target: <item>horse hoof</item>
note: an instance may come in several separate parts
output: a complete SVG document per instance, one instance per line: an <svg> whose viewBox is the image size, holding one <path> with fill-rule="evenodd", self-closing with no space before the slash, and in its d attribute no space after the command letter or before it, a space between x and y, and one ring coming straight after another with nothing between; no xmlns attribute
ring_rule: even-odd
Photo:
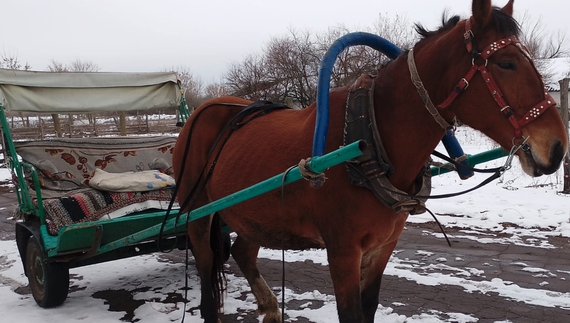
<svg viewBox="0 0 570 323"><path fill-rule="evenodd" d="M282 322L281 318L281 314L278 312L276 313L269 313L265 315L262 322L265 323L280 323Z"/></svg>

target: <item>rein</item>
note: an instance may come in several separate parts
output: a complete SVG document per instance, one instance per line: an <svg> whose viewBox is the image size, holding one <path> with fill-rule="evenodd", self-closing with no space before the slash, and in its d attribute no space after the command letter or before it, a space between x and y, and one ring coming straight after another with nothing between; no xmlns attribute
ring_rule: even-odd
<svg viewBox="0 0 570 323"><path fill-rule="evenodd" d="M512 147L503 166L498 167L490 169L479 169L462 164L444 155L437 152L432 153L432 154L449 162L453 164L457 167L465 168L471 171L481 173L492 173L492 175L477 185L473 187L466 190L454 193L435 195L424 196L414 195L410 195L406 194L407 196L416 198L437 199L447 198L459 196L473 191L478 189L488 184L503 175L506 171L510 169L512 165L512 161L517 151L524 148L529 137L525 137L523 142L520 145L516 145ZM391 193L398 194L403 194L400 192L395 192L395 191ZM389 190L387 187L383 189Z"/></svg>
<svg viewBox="0 0 570 323"><path fill-rule="evenodd" d="M547 110L556 105L555 101L548 93L543 80L527 50L514 35L501 39L490 44L481 52L478 51L475 44L474 34L471 28L471 18L466 20L465 27L464 40L467 51L472 55L472 65L468 72L457 84L454 89L446 99L440 104L436 108L429 97L429 95L420 78L414 59L413 48L408 52L408 64L412 81L418 92L425 104L426 108L442 128L446 130L450 128L449 124L440 114L438 109L444 110L450 106L461 93L468 88L471 81L477 72L480 72L491 95L500 108L500 112L507 118L514 129L513 145L516 140L527 141L522 134L522 127L535 120ZM510 45L516 46L524 55L532 65L544 88L544 99L527 112L521 118L517 118L512 108L508 105L491 72L487 69L488 59L496 52ZM480 65L476 65L475 60L479 58L484 59L484 63Z"/></svg>

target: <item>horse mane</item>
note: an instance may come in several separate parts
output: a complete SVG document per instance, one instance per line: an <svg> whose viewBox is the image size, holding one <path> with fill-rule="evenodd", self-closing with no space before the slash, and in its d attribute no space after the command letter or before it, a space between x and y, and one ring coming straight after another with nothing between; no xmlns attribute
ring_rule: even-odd
<svg viewBox="0 0 570 323"><path fill-rule="evenodd" d="M520 36L521 31L519 23L511 16L505 13L498 7L494 6L492 12L492 23L500 34ZM457 14L448 19L448 12L444 11L442 15L442 25L438 29L430 31L425 28L422 24L418 23L415 24L415 30L421 37L421 39L425 39L431 36L445 32L454 27L461 19Z"/></svg>

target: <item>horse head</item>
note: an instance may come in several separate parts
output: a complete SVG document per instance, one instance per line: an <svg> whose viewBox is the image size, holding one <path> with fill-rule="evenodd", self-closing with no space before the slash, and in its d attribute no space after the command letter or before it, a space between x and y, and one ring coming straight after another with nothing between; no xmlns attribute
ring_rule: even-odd
<svg viewBox="0 0 570 323"><path fill-rule="evenodd" d="M520 27L513 17L513 0L502 8L493 7L490 0L474 0L472 4L472 17L461 22L457 17L451 19L437 32L429 32L418 25L418 30L424 38L416 46L416 61L429 65L425 57L437 57L423 73L438 73L437 69L443 66L448 66L439 84L431 90L435 102L442 102L437 109L443 118L451 123L454 118L482 132L497 142L505 149L510 150L518 155L523 169L528 175L535 176L553 173L559 166L562 159L568 148L568 141L565 128L556 107L556 102L549 95L530 54L518 38ZM453 44L446 48L442 48L441 44Z"/></svg>

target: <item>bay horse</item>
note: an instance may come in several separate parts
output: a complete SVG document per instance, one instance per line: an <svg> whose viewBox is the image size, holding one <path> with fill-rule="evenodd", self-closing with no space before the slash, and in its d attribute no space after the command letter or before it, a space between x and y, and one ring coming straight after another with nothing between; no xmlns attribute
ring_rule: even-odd
<svg viewBox="0 0 570 323"><path fill-rule="evenodd" d="M417 176L425 169L426 161L443 136L446 128L457 120L483 133L517 155L524 171L531 176L554 173L568 148L567 135L562 121L530 56L518 41L519 26L512 16L513 0L501 8L493 7L490 0L472 0L472 17L464 21L454 16L433 32L416 25L422 38L412 49L379 69L373 87L374 117L384 148L393 168L388 178L393 187L413 195L418 192ZM260 246L276 249L326 248L340 323L373 322L378 303L382 275L405 224L410 211L394 209L382 202L367 188L351 184L346 166L338 165L326 171L327 180L321 188L313 189L303 180L285 186L283 193L276 190L189 223L188 232L201 282L201 315L207 323L217 322L222 300L216 268L221 263L210 245L220 228L213 224L219 216L237 235L230 252L250 285L265 323L282 321L278 301L259 272L256 262ZM222 97L204 103L194 112L181 131L173 156L174 172L179 179L177 199L186 212L278 174L310 155L316 115L315 104L303 110L278 109L261 118L247 117L237 130L229 131L228 124L251 102L240 98ZM332 151L343 145L343 131L349 86L330 91L330 119L326 151Z"/></svg>

